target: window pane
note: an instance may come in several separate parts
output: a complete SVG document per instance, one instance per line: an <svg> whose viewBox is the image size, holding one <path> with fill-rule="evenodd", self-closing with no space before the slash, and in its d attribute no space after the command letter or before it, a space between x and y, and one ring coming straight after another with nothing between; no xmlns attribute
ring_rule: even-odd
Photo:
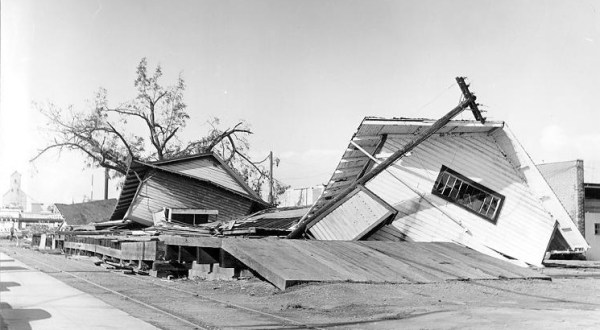
<svg viewBox="0 0 600 330"><path fill-rule="evenodd" d="M455 182L456 182L456 178L452 176L451 176L448 181L443 190L442 193L445 196L449 196L450 194L450 192L453 187Z"/></svg>
<svg viewBox="0 0 600 330"><path fill-rule="evenodd" d="M479 191L478 191L473 195L472 196L471 204L470 206L474 211L479 212L483 203L484 198L485 200L485 195L483 192Z"/></svg>
<svg viewBox="0 0 600 330"><path fill-rule="evenodd" d="M443 187L444 187L449 177L449 174L445 172L443 172L440 176L436 182L436 190L441 193L443 191Z"/></svg>
<svg viewBox="0 0 600 330"><path fill-rule="evenodd" d="M456 200L459 193L459 191L463 183L463 181L461 180L456 180L456 183L454 184L454 188L453 188L451 193L450 194L450 198Z"/></svg>
<svg viewBox="0 0 600 330"><path fill-rule="evenodd" d="M499 199L497 198L493 198L488 211L487 215L491 218L492 218L495 216L497 205L498 207Z"/></svg>
<svg viewBox="0 0 600 330"><path fill-rule="evenodd" d="M495 220L503 201L504 197L484 186L471 180L466 177L451 170L443 166L434 184L432 193L441 197L483 217L495 223ZM600 223L598 228L600 231Z"/></svg>
<svg viewBox="0 0 600 330"><path fill-rule="evenodd" d="M488 195L486 195L483 204L481 208L480 213L484 215L487 215L491 201L493 198L492 196Z"/></svg>

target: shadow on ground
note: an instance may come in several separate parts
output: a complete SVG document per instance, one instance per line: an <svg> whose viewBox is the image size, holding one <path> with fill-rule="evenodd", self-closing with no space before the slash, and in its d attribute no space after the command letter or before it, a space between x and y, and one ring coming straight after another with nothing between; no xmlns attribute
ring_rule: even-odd
<svg viewBox="0 0 600 330"><path fill-rule="evenodd" d="M51 314L42 309L13 309L11 305L7 303L0 302L0 330L14 329L17 330L29 330L32 328L29 322L39 320L51 318Z"/></svg>

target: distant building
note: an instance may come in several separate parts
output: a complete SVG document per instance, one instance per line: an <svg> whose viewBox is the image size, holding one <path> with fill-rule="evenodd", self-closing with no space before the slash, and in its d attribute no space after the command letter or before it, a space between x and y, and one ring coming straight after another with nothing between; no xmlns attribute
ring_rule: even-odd
<svg viewBox="0 0 600 330"><path fill-rule="evenodd" d="M600 183L584 183L585 199L584 198L585 221L585 238L591 246L586 255L587 259L596 261L600 260Z"/></svg>
<svg viewBox="0 0 600 330"><path fill-rule="evenodd" d="M584 183L583 164L583 160L575 160L573 161L568 161L540 164L536 166L548 183L561 202L582 235L584 235L584 191L583 187Z"/></svg>
<svg viewBox="0 0 600 330"><path fill-rule="evenodd" d="M596 183L584 183L583 164L583 160L577 160L573 161L568 161L542 164L536 165L561 202L571 217L580 232L585 238L590 247L586 254L586 259L596 261L600 260L600 184Z"/></svg>
<svg viewBox="0 0 600 330"><path fill-rule="evenodd" d="M324 190L324 185L319 185L317 186L302 188L291 188L286 190L279 198L279 207L290 207L309 206L315 203L318 199L321 194Z"/></svg>
<svg viewBox="0 0 600 330"><path fill-rule="evenodd" d="M10 189L3 195L2 202L2 207L5 208L15 209L19 209L23 211L27 209L27 196L23 190L21 190L21 174L16 171L11 175L10 182Z"/></svg>

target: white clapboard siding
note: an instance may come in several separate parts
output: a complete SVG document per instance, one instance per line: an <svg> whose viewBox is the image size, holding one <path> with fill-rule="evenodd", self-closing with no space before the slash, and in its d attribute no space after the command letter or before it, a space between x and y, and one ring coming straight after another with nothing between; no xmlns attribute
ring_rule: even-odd
<svg viewBox="0 0 600 330"><path fill-rule="evenodd" d="M559 228L563 236L570 246L583 251L589 248L589 246L559 199L548 184L538 169L534 164L522 146L515 137L511 130L506 125L503 130L494 134L501 148L505 149L508 156L513 159L521 174L527 181L531 189L536 196L539 196L544 207L559 223Z"/></svg>
<svg viewBox="0 0 600 330"><path fill-rule="evenodd" d="M207 180L227 188L237 191L241 193L248 194L248 192L233 178L231 174L226 171L217 161L211 158L200 158L189 161L183 162L167 163L159 166L162 168L173 171L177 171L200 179Z"/></svg>
<svg viewBox="0 0 600 330"><path fill-rule="evenodd" d="M142 184L125 217L139 223L146 225L153 225L153 213L162 211L164 207L187 209L204 209L219 210L218 219L226 221L247 215L252 211L253 201L240 195L205 182L193 180L171 173L159 171L154 171Z"/></svg>
<svg viewBox="0 0 600 330"><path fill-rule="evenodd" d="M410 241L457 241L466 245L473 240L482 245L506 255L537 265L541 263L556 221L548 212L526 182L526 178L517 169L505 150L501 150L495 136L485 133L434 135L414 149L410 155L401 159L366 184L367 188L399 211L392 225L399 231L383 229L381 234L375 233L373 237L388 237L400 231ZM450 202L431 194L432 188L443 165L505 196L504 203L495 225L488 221ZM392 152L397 150L414 136L408 135L389 135L383 152ZM472 248L476 249L478 244L470 243ZM464 239L465 235L469 235L469 239Z"/></svg>
<svg viewBox="0 0 600 330"><path fill-rule="evenodd" d="M323 240L355 240L362 237L390 215L390 211L386 205L382 204L365 192L359 189L347 200L341 205L329 213L315 225L309 229L316 239Z"/></svg>

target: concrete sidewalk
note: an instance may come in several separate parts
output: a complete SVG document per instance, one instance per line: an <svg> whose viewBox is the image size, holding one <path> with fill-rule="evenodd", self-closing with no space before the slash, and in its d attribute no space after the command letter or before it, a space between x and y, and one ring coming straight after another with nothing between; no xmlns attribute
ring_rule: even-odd
<svg viewBox="0 0 600 330"><path fill-rule="evenodd" d="M102 301L90 295L71 287L48 275L27 266L21 262L3 253L0 253L0 330L9 329L158 329L153 326L109 305Z"/></svg>

